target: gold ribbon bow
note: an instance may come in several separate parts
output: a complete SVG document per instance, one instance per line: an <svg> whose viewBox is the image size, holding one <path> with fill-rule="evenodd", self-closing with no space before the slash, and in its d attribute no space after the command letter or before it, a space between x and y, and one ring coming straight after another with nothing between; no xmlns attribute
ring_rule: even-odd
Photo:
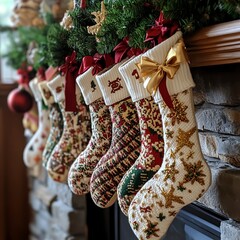
<svg viewBox="0 0 240 240"><path fill-rule="evenodd" d="M157 89L161 82L166 76L172 80L180 66L180 63L188 61L188 59L184 44L183 39L180 39L169 51L167 55L166 59L163 64L160 64L147 57L143 56L141 58L141 62L137 64L136 64L140 71L144 87L145 87L150 94L155 95Z"/></svg>

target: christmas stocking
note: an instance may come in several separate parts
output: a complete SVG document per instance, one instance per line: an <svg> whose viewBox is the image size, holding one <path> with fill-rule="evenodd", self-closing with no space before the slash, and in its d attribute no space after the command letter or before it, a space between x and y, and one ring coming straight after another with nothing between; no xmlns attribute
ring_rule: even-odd
<svg viewBox="0 0 240 240"><path fill-rule="evenodd" d="M136 108L130 98L125 84L118 70L120 63L115 65L110 69L96 76L99 85L102 92L105 103L109 107L112 124L112 141L109 149L99 162L93 172L90 183L90 190L91 196L95 204L100 207L106 208L112 205L117 199L117 187L121 179L126 172L136 160L139 155L141 141L140 136L139 123Z"/></svg>
<svg viewBox="0 0 240 240"><path fill-rule="evenodd" d="M39 88L43 99L45 104L49 107L50 111L49 115L50 121L50 133L47 139L47 140L42 156L42 163L45 168L47 165L48 160L55 146L59 141L62 135L63 129L63 123L62 114L58 104L54 102L54 98L48 86L46 81L42 81L44 82L39 83Z"/></svg>
<svg viewBox="0 0 240 240"><path fill-rule="evenodd" d="M101 158L107 151L110 147L112 134L111 130L112 126L111 119L108 107L105 104L99 87L97 82L95 78L92 74L92 66L84 73L77 77L77 83L83 95L86 104L89 105L91 120L92 135L87 147L78 157L71 166L68 177L68 184L73 193L80 195L87 194L90 190L90 179L93 171L97 164Z"/></svg>
<svg viewBox="0 0 240 240"><path fill-rule="evenodd" d="M119 69L130 93L132 100L135 104L137 111L139 120L141 136L141 151L139 157L130 169L126 173L118 186L118 199L119 205L123 213L127 216L128 208L133 198L143 185L145 183L156 173L162 164L163 156L163 149L164 145L163 140L162 125L160 111L158 106L148 92L139 81L139 74L136 65L140 60L140 56L137 56L128 62L123 64Z"/></svg>
<svg viewBox="0 0 240 240"><path fill-rule="evenodd" d="M141 57L141 64L139 64L141 75L145 81L144 85L150 90L149 84L151 84L152 76L158 74L158 78L165 71L171 71L170 68L178 65L177 70L173 75L166 75L167 90L171 97L172 105L166 100L163 101L163 92L160 96L160 84L157 86L154 98L158 104L162 115L162 120L164 136L164 160L161 167L151 180L146 183L136 195L133 199L128 211L129 223L134 232L139 239L161 239L165 234L171 223L180 209L201 197L208 188L211 181L211 174L208 166L203 158L199 143L198 132L195 118L192 94L191 90L194 84L187 61L184 61L184 56L179 55L184 48L178 41L182 35L180 31L171 37L144 54L145 58ZM146 65L156 66L153 72L146 74Z"/></svg>
<svg viewBox="0 0 240 240"><path fill-rule="evenodd" d="M53 95L56 102L58 102L60 108L62 113L63 119L63 132L61 137L59 141L53 150L47 164L47 169L49 174L53 180L60 182L67 182L68 173L70 167L74 161L78 156L85 148L89 140L91 134L90 127L90 117L88 109L83 100L78 87L76 87L77 112L65 111L65 97L64 92L65 82L64 84L65 78L57 75L57 77L47 84Z"/></svg>
<svg viewBox="0 0 240 240"><path fill-rule="evenodd" d="M50 129L49 114L49 109L44 103L42 99L42 97L38 87L38 80L39 79L35 78L34 79L30 81L29 85L31 89L37 104L38 114L38 128L27 144L25 148L23 153L23 157L25 165L29 167L33 167L41 163L42 159L42 156L49 133Z"/></svg>

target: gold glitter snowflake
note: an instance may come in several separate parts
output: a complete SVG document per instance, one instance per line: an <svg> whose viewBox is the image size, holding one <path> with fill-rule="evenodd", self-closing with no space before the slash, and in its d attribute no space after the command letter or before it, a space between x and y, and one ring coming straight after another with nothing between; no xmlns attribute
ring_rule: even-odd
<svg viewBox="0 0 240 240"><path fill-rule="evenodd" d="M193 159L194 152L192 151L190 151L187 155L187 160L191 159L189 158Z"/></svg>
<svg viewBox="0 0 240 240"><path fill-rule="evenodd" d="M169 211L168 214L169 212L169 216L174 216L178 213L175 211Z"/></svg>
<svg viewBox="0 0 240 240"><path fill-rule="evenodd" d="M191 136L195 133L196 129L196 127L191 128L188 132L187 130L186 132L180 128L178 130L178 135L176 140L177 146L175 152L175 154L179 151L185 146L191 148L193 147L194 143L189 140Z"/></svg>
<svg viewBox="0 0 240 240"><path fill-rule="evenodd" d="M184 201L182 199L183 197L182 196L178 196L174 195L175 188L172 186L171 185L171 189L167 191L167 190L162 189L161 194L164 196L165 200L165 207L168 208L174 208L173 203L174 202L176 202L180 204L184 204Z"/></svg>
<svg viewBox="0 0 240 240"><path fill-rule="evenodd" d="M169 129L166 129L165 135L166 133L167 138L173 138L174 131L170 131Z"/></svg>
<svg viewBox="0 0 240 240"><path fill-rule="evenodd" d="M202 161L198 160L200 161L192 163L187 163L184 161L182 161L182 162L187 173L185 175L183 181L183 183L191 182L191 184L195 184L193 183L197 182L201 185L205 185L204 177L206 177L206 175L204 173L202 167L203 169Z"/></svg>
<svg viewBox="0 0 240 240"><path fill-rule="evenodd" d="M142 231L146 234L146 238L149 239L150 239L151 236L158 237L159 237L159 234L158 236L157 231L159 231L159 228L157 228L158 223L157 222L153 223L149 221L148 222L147 227Z"/></svg>
<svg viewBox="0 0 240 240"><path fill-rule="evenodd" d="M189 121L187 117L187 115L186 111L188 107L189 106L184 105L183 103L179 102L176 96L173 96L173 102L174 108L169 110L171 110L171 111L168 115L167 113L167 117L171 119L172 126L176 125L175 124L175 123L180 124L178 123L184 122L188 123Z"/></svg>
<svg viewBox="0 0 240 240"><path fill-rule="evenodd" d="M175 160L171 165L168 163L167 162L165 169L161 172L163 172L164 175L165 173L164 181L166 181L167 179L171 179L174 183L175 181L175 175L180 172L175 168L176 164Z"/></svg>

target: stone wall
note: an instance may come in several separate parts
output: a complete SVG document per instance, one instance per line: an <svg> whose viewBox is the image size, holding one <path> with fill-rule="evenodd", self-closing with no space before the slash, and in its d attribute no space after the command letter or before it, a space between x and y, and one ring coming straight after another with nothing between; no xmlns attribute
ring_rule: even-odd
<svg viewBox="0 0 240 240"><path fill-rule="evenodd" d="M196 117L198 125L201 148L205 158L208 162L212 171L212 185L203 197L198 201L202 204L208 207L232 220L228 221L222 223L221 228L222 234L221 239L225 240L229 239L233 240L240 239L240 224L237 222L240 221L240 193L239 189L240 183L240 98L240 64L233 64L229 65L225 65L197 68L193 68L192 72L196 86L194 90L194 99L196 107ZM229 235L228 230L232 232L233 236Z"/></svg>
<svg viewBox="0 0 240 240"><path fill-rule="evenodd" d="M30 240L87 240L86 207L86 200L84 196L77 196L71 192L66 184L61 184L53 181L47 174L46 170L43 167L39 166L29 171L29 201L31 209L30 230Z"/></svg>

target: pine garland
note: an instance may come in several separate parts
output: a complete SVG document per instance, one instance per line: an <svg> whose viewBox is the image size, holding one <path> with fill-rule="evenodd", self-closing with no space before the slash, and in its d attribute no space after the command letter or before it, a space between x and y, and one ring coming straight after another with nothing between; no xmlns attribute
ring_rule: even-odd
<svg viewBox="0 0 240 240"><path fill-rule="evenodd" d="M58 66L62 65L65 61L65 57L71 54L71 50L67 43L67 41L69 37L69 32L62 27L57 23L50 26L47 36L47 45L49 53L48 52L49 62L49 66L57 67Z"/></svg>
<svg viewBox="0 0 240 240"><path fill-rule="evenodd" d="M9 49L7 53L2 57L7 57L7 63L15 69L21 68L23 64L24 65L27 65L27 53L29 45L30 42L34 42L38 44L41 43L46 42L46 40L44 36L44 29L41 29L33 27L20 27L12 31L12 30L8 32L9 39L10 41L10 46L7 48Z"/></svg>
<svg viewBox="0 0 240 240"><path fill-rule="evenodd" d="M134 0L130 1L130 0L125 1L123 0L117 0L110 2L110 0L106 6L107 10L107 15L106 19L103 24L100 31L97 36L100 40L98 44L97 48L100 53L108 53L112 52L113 48L125 37L129 37L129 41L130 47L139 48L143 49L149 45L144 43L144 39L147 29L154 23L154 19L159 15L159 12L152 8L150 2L152 1Z"/></svg>
<svg viewBox="0 0 240 240"><path fill-rule="evenodd" d="M69 30L69 37L67 41L67 45L72 49L77 52L77 61L81 62L82 58L87 55L93 55L96 51L96 41L95 36L92 35L87 32L87 26L95 25L94 24L93 17L90 12L89 13L86 9L76 8L68 14L71 16L73 22L73 26L74 27Z"/></svg>
<svg viewBox="0 0 240 240"><path fill-rule="evenodd" d="M22 64L27 62L26 52L31 41L35 41L38 46L38 51L34 68L53 66L59 66L64 63L66 56L71 54L74 49L77 53L77 61L80 62L83 57L87 55L92 55L97 52L101 54L108 53L112 53L114 48L123 38L128 37L130 47L144 49L149 47L150 42L144 42L147 30L153 26L161 10L166 18L178 21L183 34L190 34L203 27L223 22L240 19L240 0L168 0L105 0L107 15L97 36L92 35L87 32L87 26L91 26L95 24L94 17L91 13L100 10L100 4L101 0L87 0L87 9L81 9L78 7L69 13L72 19L74 27L67 31L58 23L51 22L52 17L48 15L49 23L45 28L41 29L38 28L20 27L10 35L11 43L7 54L8 62L15 69L19 68Z"/></svg>

